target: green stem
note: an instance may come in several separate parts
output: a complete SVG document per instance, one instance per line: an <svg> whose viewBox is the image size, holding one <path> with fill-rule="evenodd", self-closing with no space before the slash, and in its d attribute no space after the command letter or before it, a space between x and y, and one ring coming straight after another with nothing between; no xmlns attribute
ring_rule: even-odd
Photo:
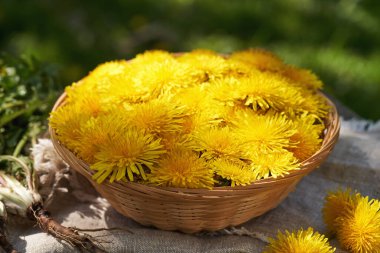
<svg viewBox="0 0 380 253"><path fill-rule="evenodd" d="M29 136L28 130L22 137L18 143L13 153L13 156L16 157L19 155L22 149L25 145L28 140L28 134Z"/></svg>
<svg viewBox="0 0 380 253"><path fill-rule="evenodd" d="M33 148L37 143L37 136L32 136L31 141L31 142Z"/></svg>
<svg viewBox="0 0 380 253"><path fill-rule="evenodd" d="M19 164L23 169L26 174L27 180L26 180L28 184L28 188L32 191L35 189L34 185L32 181L32 175L30 169L25 162L24 162L20 159L14 156L8 155L0 155L0 160L5 160L15 162Z"/></svg>
<svg viewBox="0 0 380 253"><path fill-rule="evenodd" d="M8 109L19 106L23 105L25 103L22 101L16 101L11 103L7 103L3 105L2 104L2 109Z"/></svg>
<svg viewBox="0 0 380 253"><path fill-rule="evenodd" d="M0 119L0 128L2 127L16 118L24 114L26 114L32 112L38 108L41 104L41 102L39 101L33 101L25 108L18 111L12 114L8 115L5 116Z"/></svg>

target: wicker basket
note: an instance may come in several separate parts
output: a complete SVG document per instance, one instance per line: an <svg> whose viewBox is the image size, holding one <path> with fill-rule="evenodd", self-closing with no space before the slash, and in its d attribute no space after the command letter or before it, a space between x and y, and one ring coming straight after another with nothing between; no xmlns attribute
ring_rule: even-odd
<svg viewBox="0 0 380 253"><path fill-rule="evenodd" d="M241 224L274 208L291 192L302 178L321 164L332 150L339 136L340 123L336 108L332 102L326 98L327 102L331 105L331 111L326 122L326 127L324 141L319 151L303 162L301 170L293 171L282 178L261 180L248 186L230 187L217 187L211 190L203 189L191 189L148 186L132 182L125 182L119 181L111 184L106 180L100 185L90 178L94 173L85 162L79 159L59 142L53 129L49 129L53 143L57 152L70 166L88 179L99 193L120 213L144 225L156 227L165 230L177 230L187 233L192 233L202 231L213 231ZM66 94L62 94L55 104L53 111L64 103Z"/></svg>

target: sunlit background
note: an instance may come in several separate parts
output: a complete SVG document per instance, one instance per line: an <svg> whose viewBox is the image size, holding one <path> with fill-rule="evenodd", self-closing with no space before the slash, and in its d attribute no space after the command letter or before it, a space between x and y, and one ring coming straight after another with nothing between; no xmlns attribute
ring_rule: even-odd
<svg viewBox="0 0 380 253"><path fill-rule="evenodd" d="M40 0L27 1L4 0L0 2L0 51L17 54L34 55L39 59L59 66L62 83L68 84L79 79L101 62L122 58L129 58L145 50L157 48L172 51L186 51L195 48L208 48L225 53L250 47L262 47L273 51L283 58L286 62L309 68L316 72L326 84L326 91L336 97L347 106L364 118L380 119L380 2L374 1L343 0L339 1L323 0L273 0L269 1L219 0L141 0L137 1L117 0L68 0L62 1Z"/></svg>

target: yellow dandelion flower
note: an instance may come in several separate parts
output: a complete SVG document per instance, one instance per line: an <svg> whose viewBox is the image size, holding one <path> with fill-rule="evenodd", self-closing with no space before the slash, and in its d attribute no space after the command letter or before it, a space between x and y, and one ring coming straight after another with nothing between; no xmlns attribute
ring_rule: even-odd
<svg viewBox="0 0 380 253"><path fill-rule="evenodd" d="M317 120L314 115L306 114L308 113L304 113L297 117L293 120L294 126L297 131L294 135L290 137L291 142L296 144L294 147L289 147L288 150L292 152L296 158L300 161L302 161L308 158L312 155L319 150L322 142L321 135L324 128L324 124L319 124Z"/></svg>
<svg viewBox="0 0 380 253"><path fill-rule="evenodd" d="M186 149L193 150L195 146L195 142L192 137L188 134L184 133L179 133L175 134L168 132L170 133L165 133L159 136L163 138L161 142L165 149L166 150L171 151L181 149Z"/></svg>
<svg viewBox="0 0 380 253"><path fill-rule="evenodd" d="M306 231L302 229L291 233L286 230L285 233L279 232L276 239L270 239L270 244L265 248L264 253L327 253L331 253L335 252L335 248L331 247L327 239L324 235L314 231L310 226Z"/></svg>
<svg viewBox="0 0 380 253"><path fill-rule="evenodd" d="M320 118L325 118L330 110L330 106L329 106L324 98L318 94L311 91L304 91L302 95L306 98L305 99L302 104L301 103L300 109L306 111L315 115L319 117Z"/></svg>
<svg viewBox="0 0 380 253"><path fill-rule="evenodd" d="M82 99L83 95L84 94L88 94L91 90L93 91L94 90L96 86L94 83L90 83L90 82L85 83L82 81L78 81L80 82L75 82L65 88L65 92L67 95L67 103L74 102L78 100L78 99Z"/></svg>
<svg viewBox="0 0 380 253"><path fill-rule="evenodd" d="M167 61L154 62L150 64L138 65L135 67L135 71L133 77L134 88L143 92L149 93L151 98L158 98L162 94L166 92L176 92L178 90L195 85L197 83L193 76L191 67L186 64L182 64L174 60L165 60Z"/></svg>
<svg viewBox="0 0 380 253"><path fill-rule="evenodd" d="M110 113L101 115L96 118L91 118L81 124L79 131L80 136L77 144L76 151L78 156L83 160L89 164L93 164L95 161L95 154L99 152L100 148L107 140L109 134L112 134L113 131L124 131L125 126L129 124L129 119L128 115L119 110L114 111L110 111Z"/></svg>
<svg viewBox="0 0 380 253"><path fill-rule="evenodd" d="M242 155L241 146L239 142L231 131L229 127L220 128L216 127L212 127L194 133L194 138L196 142L196 146L195 150L202 152L202 157L209 159L213 159L223 157L236 158L240 158Z"/></svg>
<svg viewBox="0 0 380 253"><path fill-rule="evenodd" d="M215 110L220 104L216 102L218 101L213 100L211 96L207 93L207 91L205 87L201 85L197 86L191 87L190 88L184 89L177 93L177 95L173 97L174 100L186 106L190 112L195 113L197 113L204 110Z"/></svg>
<svg viewBox="0 0 380 253"><path fill-rule="evenodd" d="M329 106L324 98L318 94L312 91L308 90L303 90L302 95L304 99L299 106L298 109L299 112L307 112L314 115L319 118L321 119L326 118L328 113L330 110L330 106Z"/></svg>
<svg viewBox="0 0 380 253"><path fill-rule="evenodd" d="M129 116L130 123L138 129L144 130L148 133L155 134L157 135L170 132L172 133L180 131L182 128L183 118L185 115L184 107L169 101L165 99L155 99L144 103L138 104L133 106Z"/></svg>
<svg viewBox="0 0 380 253"><path fill-rule="evenodd" d="M146 177L144 168L152 169L157 162L161 154L166 152L160 143L160 139L156 139L153 135L149 134L131 127L120 130L121 129L113 128L108 129L107 137L103 144L95 155L96 162L89 167L97 172L93 175L93 179L100 183L110 176L110 181L121 180L127 176L130 181L134 180L133 174L141 176L145 181Z"/></svg>
<svg viewBox="0 0 380 253"><path fill-rule="evenodd" d="M275 178L283 176L289 173L290 171L300 169L299 164L297 160L291 152L284 151L280 152L266 153L260 153L253 150L247 150L248 157L251 161L251 169L255 179L257 180L261 179L265 179L271 177Z"/></svg>
<svg viewBox="0 0 380 253"><path fill-rule="evenodd" d="M122 74L128 69L129 65L128 61L123 60L120 60L116 61L112 61L101 64L97 67L91 72L90 73L88 77L96 80L102 78L109 76L114 76Z"/></svg>
<svg viewBox="0 0 380 253"><path fill-rule="evenodd" d="M304 100L300 88L290 85L287 80L277 75L273 75L268 73L262 73L258 72L249 77L237 79L231 78L220 80L214 87L210 88L210 92L216 100L222 101L231 106L241 103L248 107L249 107L256 111L261 110L275 109L277 111L292 111L297 110Z"/></svg>
<svg viewBox="0 0 380 253"><path fill-rule="evenodd" d="M81 125L88 120L92 116L82 112L82 108L77 105L79 104L66 104L66 105L59 107L56 111L52 112L50 116L49 121L50 126L54 129L57 135L58 140L62 142L66 147L75 152L76 152L79 142L81 135L80 131Z"/></svg>
<svg viewBox="0 0 380 253"><path fill-rule="evenodd" d="M187 112L190 112L185 116L183 126L184 132L189 133L196 131L209 126L210 125L219 125L224 119L226 111L223 104L213 99L212 98L204 87L200 85L185 89L172 98L173 100L180 104L184 105Z"/></svg>
<svg viewBox="0 0 380 253"><path fill-rule="evenodd" d="M110 101L103 96L97 93L88 91L89 92L85 92L86 96L81 95L81 97L75 100L70 100L64 102L67 104L79 108L83 117L97 117L108 112L108 111L112 110L116 108L114 102Z"/></svg>
<svg viewBox="0 0 380 253"><path fill-rule="evenodd" d="M219 105L220 111L221 122L220 122L219 126L223 127L226 126L230 127L234 127L233 121L234 122L235 122L237 117L237 114L241 113L243 111L247 110L248 112L249 113L254 112L251 109L244 106L239 105L231 106L223 105Z"/></svg>
<svg viewBox="0 0 380 253"><path fill-rule="evenodd" d="M202 114L201 113L197 114L193 113L195 114L186 115L183 119L182 129L183 133L188 134L190 134L195 131L207 125L208 121L208 118Z"/></svg>
<svg viewBox="0 0 380 253"><path fill-rule="evenodd" d="M134 83L134 74L125 73L123 74L111 77L108 79L109 89L108 93L103 95L103 99L108 101L105 102L116 104L114 105L119 105L132 104L144 102L150 100L153 95L151 93L153 92L149 89L153 87L151 87L138 85Z"/></svg>
<svg viewBox="0 0 380 253"><path fill-rule="evenodd" d="M281 74L283 76L290 79L293 82L298 85L302 87L305 87L311 89L320 89L324 86L323 85L322 81L311 71L306 69L298 68L288 65L282 69Z"/></svg>
<svg viewBox="0 0 380 253"><path fill-rule="evenodd" d="M228 76L238 78L248 76L255 74L258 70L256 68L245 62L229 58L227 59L228 69L228 73L224 76Z"/></svg>
<svg viewBox="0 0 380 253"><path fill-rule="evenodd" d="M148 176L148 181L153 184L159 186L163 186L187 188L206 188L210 189L214 186L213 171L203 158L199 158L197 153L187 150L180 149L178 150L174 150L163 157L159 162L159 166L152 168L151 172Z"/></svg>
<svg viewBox="0 0 380 253"><path fill-rule="evenodd" d="M282 152L286 148L293 146L290 139L296 132L293 126L293 122L285 116L280 114L272 115L259 115L252 113L248 113L243 111L237 115L237 119L234 123L236 127L236 131L238 139L247 149L262 153L277 152Z"/></svg>
<svg viewBox="0 0 380 253"><path fill-rule="evenodd" d="M108 79L116 76L123 75L126 73L128 73L130 69L130 65L127 61L123 60L118 60L120 61L113 61L104 63L95 68L88 76L83 79L83 81L85 84L91 84L95 85L97 91L101 92L102 90L107 93L108 89Z"/></svg>
<svg viewBox="0 0 380 253"><path fill-rule="evenodd" d="M327 195L325 199L325 203L322 212L324 221L328 228L331 232L336 233L338 224L337 223L337 218L344 216L348 212L354 210L361 196L359 193L354 192L350 189L342 190L341 189L335 192L331 192Z"/></svg>
<svg viewBox="0 0 380 253"><path fill-rule="evenodd" d="M186 53L177 58L179 62L185 63L189 65L194 69L194 73L198 73L200 76L198 77L201 82L211 81L220 78L224 75L229 71L229 65L225 59L219 55L212 53L208 51L197 50L189 53Z"/></svg>
<svg viewBox="0 0 380 253"><path fill-rule="evenodd" d="M80 133L80 141L77 146L77 156L87 163L92 164L95 160L94 156L99 150L99 149L106 139L107 137L107 133L102 125L108 123L108 127L112 127L112 124L98 118L91 118L82 125L79 131Z"/></svg>
<svg viewBox="0 0 380 253"><path fill-rule="evenodd" d="M201 131L208 128L212 126L218 126L222 121L222 119L214 116L216 115L212 112L205 110L206 111L201 111L197 113L192 113L188 115L187 115L182 119L184 120L182 124L182 132L186 134L191 134L195 132Z"/></svg>
<svg viewBox="0 0 380 253"><path fill-rule="evenodd" d="M380 201L373 199L371 200L367 197L361 197L358 201L356 207L350 210L341 217L337 218L338 227L337 234L338 240L343 247L344 248L351 252L366 253L373 253L380 252Z"/></svg>
<svg viewBox="0 0 380 253"><path fill-rule="evenodd" d="M284 66L284 62L283 64L282 60L272 53L268 51L261 49L251 49L247 50L235 52L230 56L231 59L238 60L250 65L262 71L280 71Z"/></svg>
<svg viewBox="0 0 380 253"><path fill-rule="evenodd" d="M246 105L251 107L255 110L261 109L266 110L270 108L280 111L296 110L301 103L302 103L304 99L299 89L293 87L284 79L278 77L278 76L265 73L257 73L249 78L244 79L239 83L240 99L244 100Z"/></svg>
<svg viewBox="0 0 380 253"><path fill-rule="evenodd" d="M206 87L206 92L210 95L212 99L222 102L223 104L228 106L233 107L237 104L242 104L239 100L242 96L240 90L238 90L240 85L241 79L234 77L225 77L225 78L215 81L210 85Z"/></svg>
<svg viewBox="0 0 380 253"><path fill-rule="evenodd" d="M129 61L133 64L137 64L142 65L154 63L164 61L173 61L174 59L173 55L168 52L161 50L152 50L148 51L143 52L145 53L139 54L134 58Z"/></svg>
<svg viewBox="0 0 380 253"><path fill-rule="evenodd" d="M76 104L82 110L82 114L85 114L94 117L96 117L109 111L115 109L115 105L111 102L107 102L107 100L103 101L103 97L95 93L90 93L85 96L82 96L82 98L71 102L72 104Z"/></svg>
<svg viewBox="0 0 380 253"><path fill-rule="evenodd" d="M225 179L231 181L231 187L238 186L244 186L252 183L255 179L254 175L248 164L240 160L236 159L229 159L222 158L214 160L211 164L211 166L214 170L216 174Z"/></svg>
<svg viewBox="0 0 380 253"><path fill-rule="evenodd" d="M79 99L83 98L83 94L97 93L102 94L107 94L110 89L109 79L116 76L123 75L129 71L130 65L127 61L123 60L113 61L104 63L95 68L92 72L78 83L75 83L71 86L66 88L66 92L70 101L75 101Z"/></svg>

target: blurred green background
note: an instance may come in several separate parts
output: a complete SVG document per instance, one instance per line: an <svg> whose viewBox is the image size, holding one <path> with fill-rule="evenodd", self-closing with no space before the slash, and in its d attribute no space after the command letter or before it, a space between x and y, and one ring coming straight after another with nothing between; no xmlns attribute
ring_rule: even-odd
<svg viewBox="0 0 380 253"><path fill-rule="evenodd" d="M269 1L219 0L141 0L137 1L117 0L110 1L102 0L67 0L63 1L41 0L0 0L0 50L16 54L34 55L41 60L56 64L60 70L62 81L67 84L79 79L101 62L121 58L129 58L147 49L158 48L173 51L184 51L196 48L207 48L227 53L234 50L252 47L262 47L273 51L282 57L286 62L311 69L319 75L326 85L325 90L363 117L376 120L380 118L380 1L338 0L273 0Z"/></svg>

